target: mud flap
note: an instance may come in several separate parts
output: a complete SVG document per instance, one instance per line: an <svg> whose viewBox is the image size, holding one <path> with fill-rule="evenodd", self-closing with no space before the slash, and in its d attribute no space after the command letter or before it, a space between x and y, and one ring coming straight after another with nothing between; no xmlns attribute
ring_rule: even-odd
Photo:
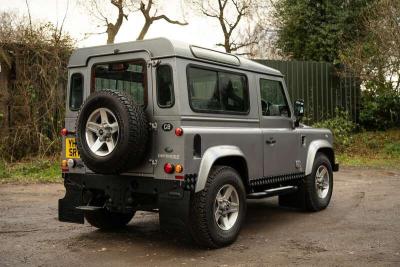
<svg viewBox="0 0 400 267"><path fill-rule="evenodd" d="M282 195L279 196L279 204L280 206L292 208L304 210L306 208L305 197L305 193L304 186L303 182L299 185L298 186L298 190L294 193Z"/></svg>
<svg viewBox="0 0 400 267"><path fill-rule="evenodd" d="M186 227L188 223L189 217L190 191L186 191L179 189L181 190L176 190L165 193L159 195L159 217L161 230L169 232L178 230L181 233L187 229Z"/></svg>
<svg viewBox="0 0 400 267"><path fill-rule="evenodd" d="M66 180L64 184L66 189L66 193L63 199L59 199L58 206L59 215L58 213L59 221L83 224L84 222L84 218L83 211L75 208L82 205L82 190L80 186L71 183Z"/></svg>

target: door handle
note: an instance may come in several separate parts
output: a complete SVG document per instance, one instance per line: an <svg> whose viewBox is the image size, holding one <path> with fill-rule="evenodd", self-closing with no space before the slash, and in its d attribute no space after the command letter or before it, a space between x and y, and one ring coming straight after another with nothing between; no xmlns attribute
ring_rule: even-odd
<svg viewBox="0 0 400 267"><path fill-rule="evenodd" d="M276 143L276 140L272 138L271 138L265 142L267 143L265 144L271 145Z"/></svg>

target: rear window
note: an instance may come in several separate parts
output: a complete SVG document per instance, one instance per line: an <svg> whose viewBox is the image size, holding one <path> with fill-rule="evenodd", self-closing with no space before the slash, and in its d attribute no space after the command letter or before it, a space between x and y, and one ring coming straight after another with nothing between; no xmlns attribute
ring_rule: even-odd
<svg viewBox="0 0 400 267"><path fill-rule="evenodd" d="M92 91L96 90L96 91L104 89L111 89L125 92L131 96L135 102L141 105L146 105L146 71L145 62L141 61L136 61L134 62L128 62L106 63L98 64L93 67L92 74L93 79L92 84Z"/></svg>
<svg viewBox="0 0 400 267"><path fill-rule="evenodd" d="M167 65L159 65L156 72L157 74L157 100L159 107L164 108L168 108L173 106L174 104L174 96L173 79L172 70L171 66Z"/></svg>
<svg viewBox="0 0 400 267"><path fill-rule="evenodd" d="M82 104L83 98L83 75L79 73L75 73L71 75L70 84L70 95L69 104L70 110L74 111L79 109Z"/></svg>
<svg viewBox="0 0 400 267"><path fill-rule="evenodd" d="M206 69L195 67L189 67L188 72L188 81L190 104L192 109L198 112L221 113L247 113L249 109L249 102L247 80L245 75L216 70Z"/></svg>

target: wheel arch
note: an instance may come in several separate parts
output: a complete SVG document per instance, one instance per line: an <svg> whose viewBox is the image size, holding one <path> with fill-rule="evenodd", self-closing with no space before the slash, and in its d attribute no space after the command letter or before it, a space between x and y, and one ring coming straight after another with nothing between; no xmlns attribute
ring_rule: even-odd
<svg viewBox="0 0 400 267"><path fill-rule="evenodd" d="M309 147L307 155L307 160L306 164L305 175L307 175L311 174L315 158L317 153L320 152L326 155L330 161L333 168L335 165L335 156L332 144L330 143L326 140L315 140L313 141L312 141Z"/></svg>
<svg viewBox="0 0 400 267"><path fill-rule="evenodd" d="M247 162L243 153L237 146L215 146L207 149L204 154L202 160L200 164L199 173L195 189L195 192L198 192L204 189L210 171L213 166L218 165L222 165L229 166L235 169L240 175L247 192L249 190L248 177L248 167Z"/></svg>

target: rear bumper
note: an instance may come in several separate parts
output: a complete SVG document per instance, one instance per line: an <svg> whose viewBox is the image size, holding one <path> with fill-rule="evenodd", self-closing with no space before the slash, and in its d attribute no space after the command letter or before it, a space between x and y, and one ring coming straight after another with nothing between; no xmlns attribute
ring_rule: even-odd
<svg viewBox="0 0 400 267"><path fill-rule="evenodd" d="M106 208L115 212L130 212L133 210L142 210L153 211L158 210L160 214L160 223L163 228L179 228L187 223L191 191L185 190L185 182L181 181L158 179L147 177L122 176L116 175L81 174L63 174L64 182L66 193L64 198L59 200L59 220L65 222L80 223L84 223L84 212L75 207L88 205L88 199L87 194L91 195L96 194L102 194L108 199Z"/></svg>

